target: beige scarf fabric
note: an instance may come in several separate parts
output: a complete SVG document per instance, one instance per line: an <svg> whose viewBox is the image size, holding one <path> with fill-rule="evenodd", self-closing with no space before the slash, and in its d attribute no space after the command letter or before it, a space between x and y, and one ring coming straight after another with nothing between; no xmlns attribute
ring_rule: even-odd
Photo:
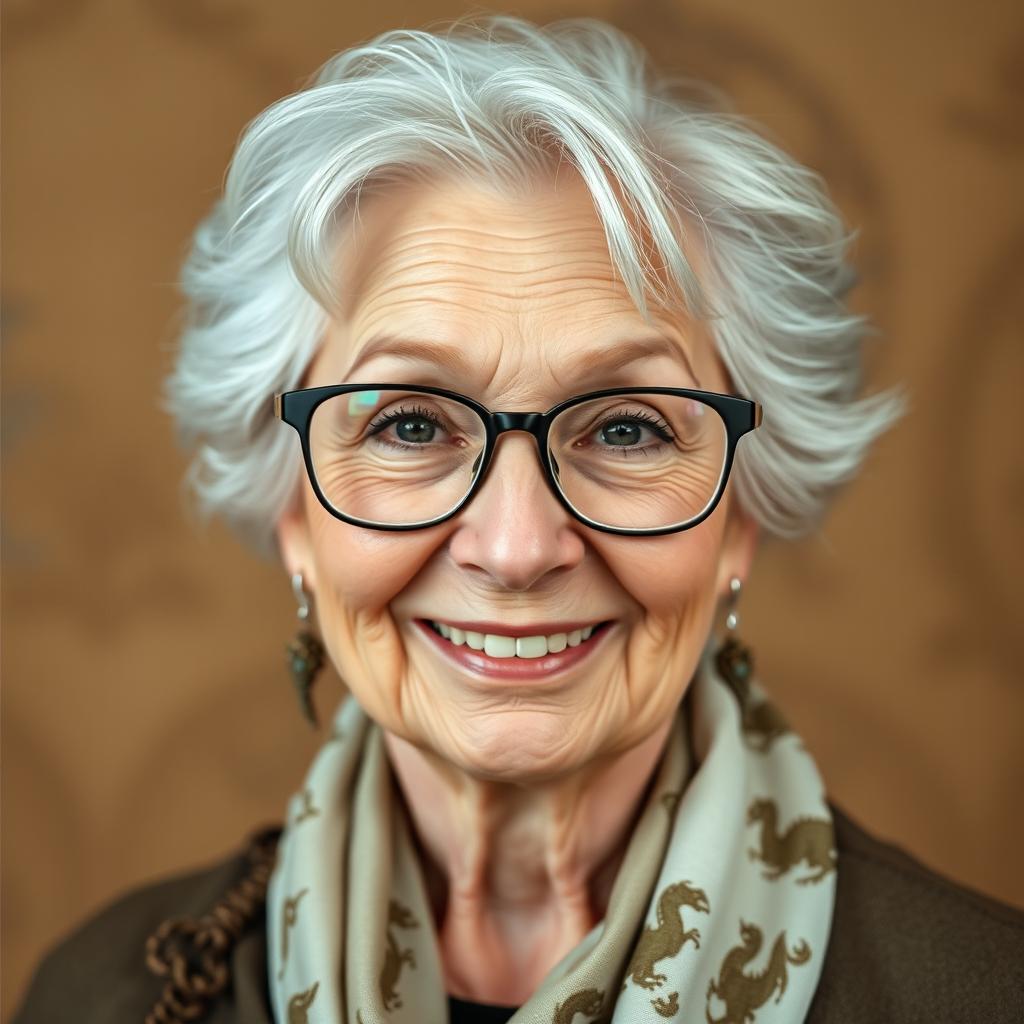
<svg viewBox="0 0 1024 1024"><path fill-rule="evenodd" d="M709 644L679 710L612 890L606 916L552 970L511 1020L513 1024L622 1024L659 1019L717 1024L797 1024L804 1021L821 973L833 914L836 878L834 832L820 775L812 758L753 680L743 705L718 672ZM448 1007L432 914L400 792L386 756L380 729L349 696L336 711L333 736L316 755L301 792L292 797L267 898L270 990L276 1024L448 1024Z"/></svg>

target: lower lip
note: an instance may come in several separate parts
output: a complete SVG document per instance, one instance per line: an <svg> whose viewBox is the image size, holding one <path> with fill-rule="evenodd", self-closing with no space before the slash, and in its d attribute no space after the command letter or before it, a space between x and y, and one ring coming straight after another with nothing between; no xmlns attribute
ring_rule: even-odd
<svg viewBox="0 0 1024 1024"><path fill-rule="evenodd" d="M600 643L610 627L606 625L575 647L568 647L563 651L532 659L513 658L495 658L464 645L457 646L442 637L428 623L416 619L416 624L429 641L448 659L467 671L490 678L521 681L546 680L573 667L590 655Z"/></svg>

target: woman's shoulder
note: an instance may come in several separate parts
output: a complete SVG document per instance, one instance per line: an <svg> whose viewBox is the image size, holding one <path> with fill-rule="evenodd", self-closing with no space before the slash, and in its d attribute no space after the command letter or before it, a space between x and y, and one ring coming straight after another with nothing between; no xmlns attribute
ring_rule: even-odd
<svg viewBox="0 0 1024 1024"><path fill-rule="evenodd" d="M835 825L838 870L834 917L820 981L806 1024L841 1024L885 1020L944 1020L996 1022L1024 1019L1024 912L955 882L933 870L896 845L873 836L832 801L828 801Z"/></svg>
<svg viewBox="0 0 1024 1024"><path fill-rule="evenodd" d="M270 1024L265 995L265 934L262 907L272 851L281 828L275 826L254 831L245 843L213 863L132 888L115 898L68 933L44 955L33 974L26 994L11 1024L39 1024L72 1020L86 1024L119 1024L131 1020L143 1021L161 998L168 981L149 966L149 938L163 926L170 932L156 956L168 963L177 955L201 988L212 978L223 977L222 991L209 1001L209 1012L201 1018L207 1024L224 1024L235 1019ZM230 936L227 970L222 972L216 958L204 965L195 950L196 931L212 927L226 930ZM167 921L185 921L182 927L168 928Z"/></svg>

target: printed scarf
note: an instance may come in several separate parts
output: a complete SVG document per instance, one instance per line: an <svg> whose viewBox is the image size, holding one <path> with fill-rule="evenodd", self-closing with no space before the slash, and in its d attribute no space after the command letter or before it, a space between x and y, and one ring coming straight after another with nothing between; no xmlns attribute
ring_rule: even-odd
<svg viewBox="0 0 1024 1024"><path fill-rule="evenodd" d="M659 1019L716 1024L802 1024L822 970L833 913L837 868L833 826L817 764L756 681L734 688L719 673L709 644L681 703L611 891L606 916L555 966L511 1019L511 1024L622 1024ZM332 735L315 757L302 790L291 798L267 897L269 984L276 1024L448 1024L448 1006L431 907L410 832L411 826L378 727L350 695L337 709Z"/></svg>

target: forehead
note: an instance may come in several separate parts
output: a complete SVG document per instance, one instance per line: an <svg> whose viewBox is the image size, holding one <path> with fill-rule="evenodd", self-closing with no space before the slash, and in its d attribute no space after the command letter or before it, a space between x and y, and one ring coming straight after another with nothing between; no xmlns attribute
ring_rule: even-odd
<svg viewBox="0 0 1024 1024"><path fill-rule="evenodd" d="M530 190L504 194L475 183L450 180L395 186L370 197L362 206L342 244L341 257L347 319L353 322L372 316L378 307L422 295L440 303L475 288L481 293L466 305L469 313L507 307L519 313L528 302L539 305L545 296L588 289L625 309L634 308L624 287L614 277L604 232L587 189L578 176L563 174L559 179L539 179Z"/></svg>
<svg viewBox="0 0 1024 1024"><path fill-rule="evenodd" d="M438 371L431 379L466 391L476 384L568 375L579 361L642 339L659 342L649 350L667 372L677 363L680 386L715 386L698 381L708 354L699 329L681 309L676 314L654 311L648 324L634 305L610 257L606 235L587 188L577 174L563 173L557 178L538 180L529 191L502 193L473 183L450 181L397 185L363 198L339 248L342 310L332 323L319 361L326 369L320 383L344 380L394 379L402 371L410 384L415 370L424 383L432 362ZM634 346L632 355L641 359L646 349ZM704 377L712 377L714 366L704 365Z"/></svg>

